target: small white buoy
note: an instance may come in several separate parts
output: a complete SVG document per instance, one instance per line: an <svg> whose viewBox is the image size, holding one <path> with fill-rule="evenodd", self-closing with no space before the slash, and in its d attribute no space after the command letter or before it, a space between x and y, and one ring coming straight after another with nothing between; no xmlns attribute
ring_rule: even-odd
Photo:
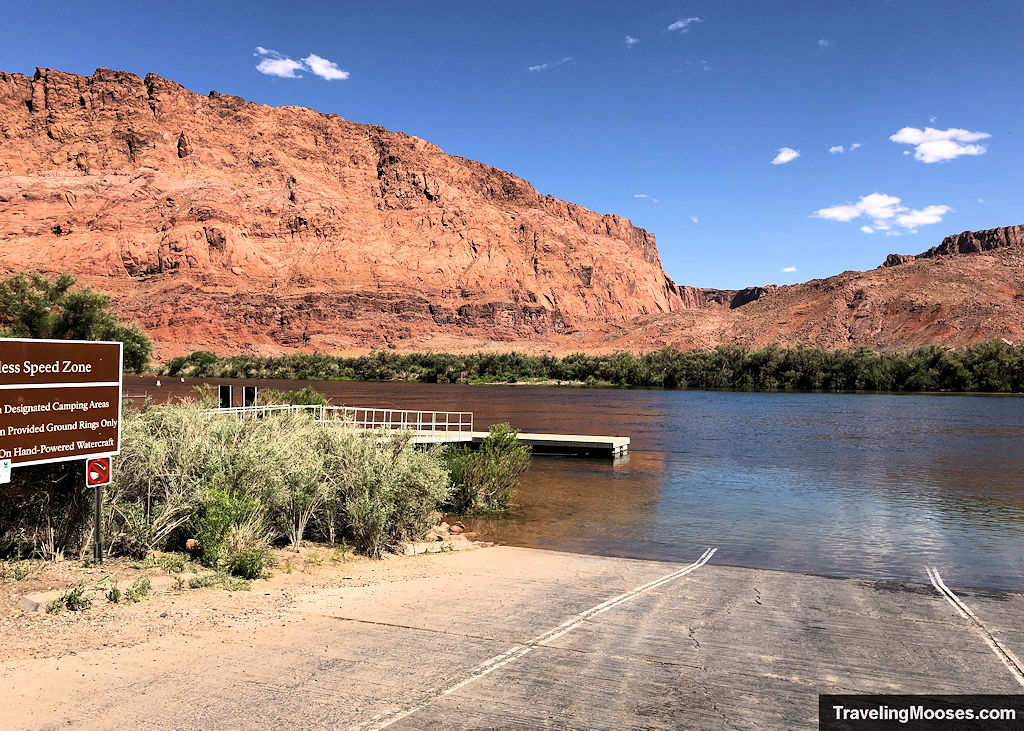
<svg viewBox="0 0 1024 731"><path fill-rule="evenodd" d="M158 379L156 382L156 387L160 387L161 385L161 381Z"/></svg>
<svg viewBox="0 0 1024 731"><path fill-rule="evenodd" d="M183 384L185 381L184 377L183 377L180 379Z"/></svg>

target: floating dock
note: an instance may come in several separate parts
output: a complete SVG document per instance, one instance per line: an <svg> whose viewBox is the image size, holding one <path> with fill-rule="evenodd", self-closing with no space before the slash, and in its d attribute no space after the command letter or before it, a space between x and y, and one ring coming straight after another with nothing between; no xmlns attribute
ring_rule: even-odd
<svg viewBox="0 0 1024 731"><path fill-rule="evenodd" d="M519 432L518 443L530 445L534 455L561 455L587 457L608 457L617 458L626 456L631 440L627 437L536 433ZM471 443L479 446L487 436L488 432L471 432Z"/></svg>
<svg viewBox="0 0 1024 731"><path fill-rule="evenodd" d="M365 430L407 430L412 432L414 444L462 443L478 447L488 435L488 431L475 431L473 412L424 411L340 406L322 406L254 405L209 410L207 414L235 415L239 418L257 418L273 413L285 411L304 411L310 413L318 422ZM517 437L520 444L529 445L535 455L554 455L619 459L628 455L630 437L519 432Z"/></svg>

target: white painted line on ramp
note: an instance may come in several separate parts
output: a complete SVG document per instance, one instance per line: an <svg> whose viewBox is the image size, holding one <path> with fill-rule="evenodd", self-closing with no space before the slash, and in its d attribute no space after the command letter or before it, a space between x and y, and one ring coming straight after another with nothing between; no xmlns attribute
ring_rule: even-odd
<svg viewBox="0 0 1024 731"><path fill-rule="evenodd" d="M1000 659L1020 685L1024 686L1024 664L995 637L982 622L960 598L945 585L936 567L925 566L926 571L933 585L940 594L956 609L960 616L971 621L982 636L986 643Z"/></svg>
<svg viewBox="0 0 1024 731"><path fill-rule="evenodd" d="M709 547L697 561L683 568L625 592L575 615L556 627L485 661L472 670L467 677L444 688L426 691L427 698L413 706L381 713L351 727L350 731L361 731L365 729L383 729L415 713L436 700L451 694L463 687L516 660L568 633L590 619L643 594L692 572L706 564L718 549Z"/></svg>

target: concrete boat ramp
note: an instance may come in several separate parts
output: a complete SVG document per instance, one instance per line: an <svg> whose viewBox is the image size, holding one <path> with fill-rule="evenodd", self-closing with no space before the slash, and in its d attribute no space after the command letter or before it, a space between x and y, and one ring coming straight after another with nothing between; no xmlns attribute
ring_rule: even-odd
<svg viewBox="0 0 1024 731"><path fill-rule="evenodd" d="M339 574L295 595L273 584L284 576L257 584L250 595L205 592L169 601L155 596L139 607L164 628L133 647L103 647L57 658L0 661L0 728L147 728L536 729L815 729L819 693L1024 693L1024 677L1007 658L1024 656L1024 595L947 587L928 570L917 583L833 578L726 566L727 545L676 564L503 547L349 564ZM238 617L215 628L190 633L172 625L178 616L205 613ZM272 611L259 610L263 594L284 597Z"/></svg>

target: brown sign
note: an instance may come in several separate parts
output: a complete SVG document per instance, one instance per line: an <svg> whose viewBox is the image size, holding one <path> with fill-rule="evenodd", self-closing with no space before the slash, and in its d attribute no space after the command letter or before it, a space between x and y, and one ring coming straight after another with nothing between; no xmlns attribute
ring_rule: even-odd
<svg viewBox="0 0 1024 731"><path fill-rule="evenodd" d="M119 453L122 344L80 341L0 339L0 460L10 460L14 467Z"/></svg>

